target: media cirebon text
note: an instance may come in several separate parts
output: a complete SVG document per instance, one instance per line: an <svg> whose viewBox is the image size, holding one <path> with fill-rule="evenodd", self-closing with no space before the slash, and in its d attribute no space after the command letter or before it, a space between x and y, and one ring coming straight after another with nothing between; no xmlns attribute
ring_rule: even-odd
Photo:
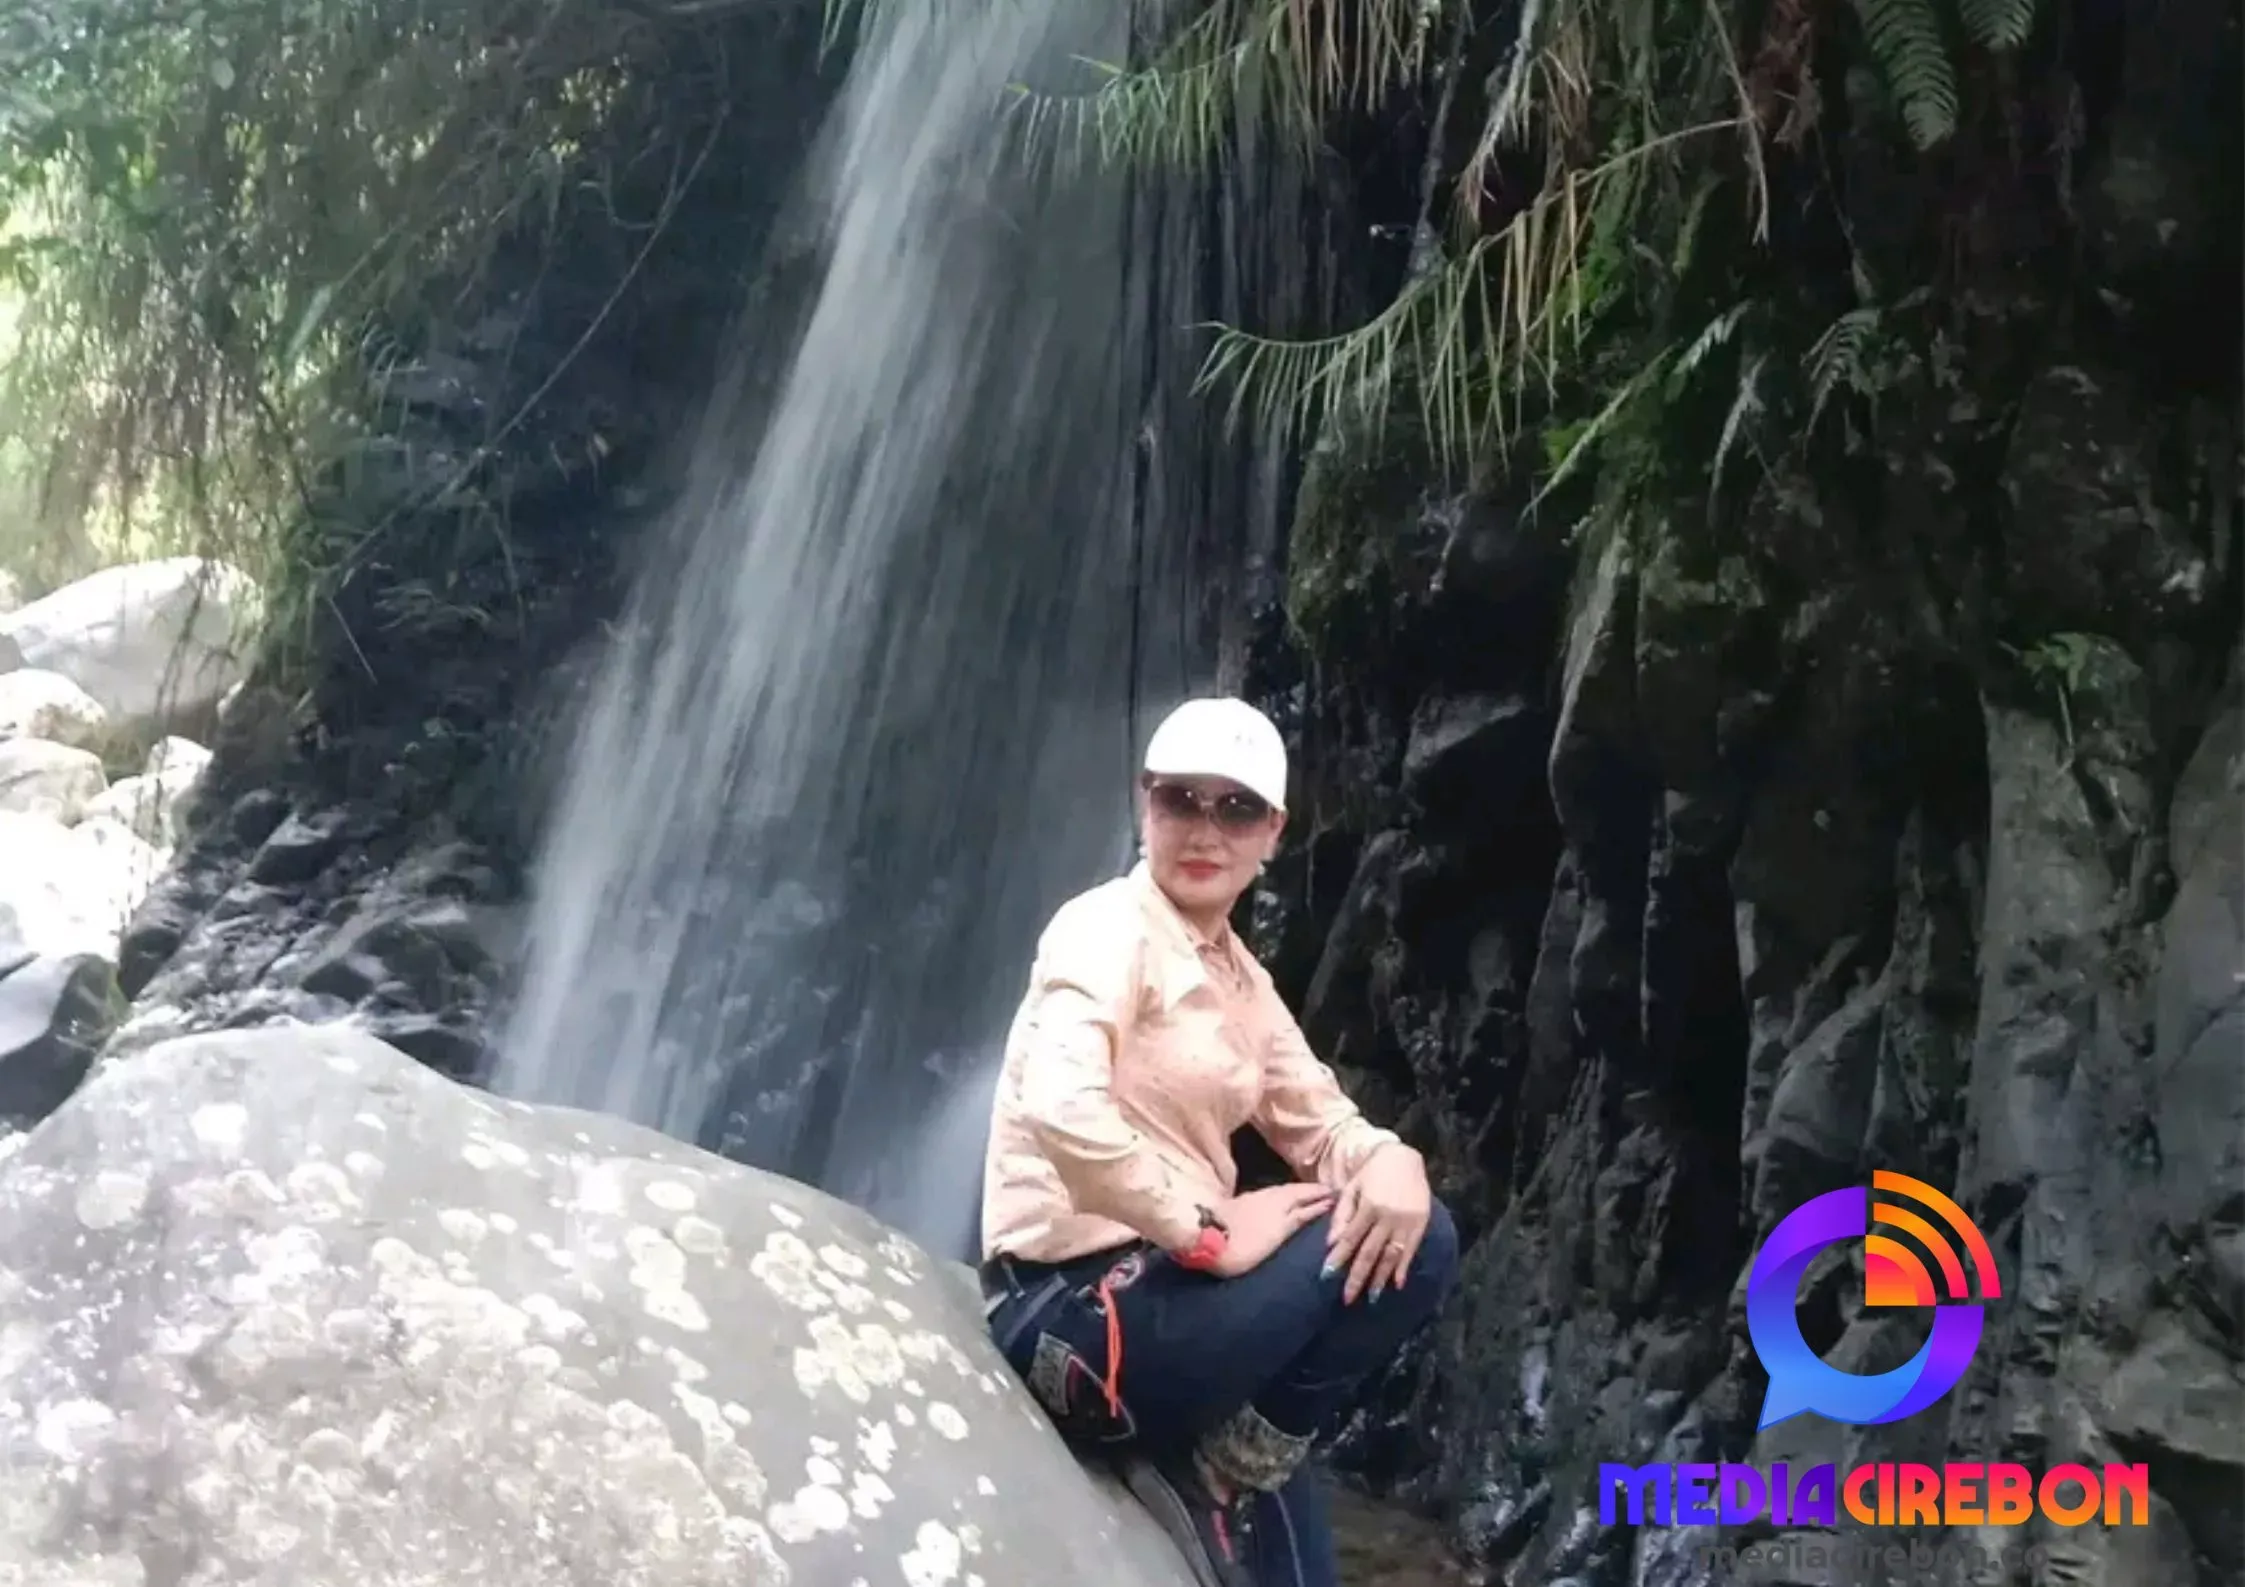
<svg viewBox="0 0 2245 1587"><path fill-rule="evenodd" d="M1601 1523L1642 1526L1747 1525L1761 1520L1779 1526L1838 1526L1843 1515L1864 1526L2017 1526L2037 1516L2060 1526L2079 1526L2101 1518L2104 1525L2148 1525L2148 1466L2059 1464L2037 1474L2020 1464L1955 1462L1938 1465L1876 1462L1843 1470L1830 1462L1802 1467L1702 1463L1602 1464L1599 1469Z"/></svg>

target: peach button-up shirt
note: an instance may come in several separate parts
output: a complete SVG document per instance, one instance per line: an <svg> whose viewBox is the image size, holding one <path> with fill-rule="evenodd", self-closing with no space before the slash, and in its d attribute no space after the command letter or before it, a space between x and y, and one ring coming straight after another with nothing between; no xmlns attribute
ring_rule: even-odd
<svg viewBox="0 0 2245 1587"><path fill-rule="evenodd" d="M1199 1237L1199 1210L1234 1194L1238 1179L1229 1144L1235 1129L1252 1124L1301 1178L1340 1188L1375 1149L1399 1138L1368 1121L1313 1052L1265 970L1228 929L1206 940L1178 913L1141 865L1066 902L1047 925L1007 1041L986 1155L982 1213L982 1253L1057 1263L1144 1237L1165 1249L1181 1249Z"/></svg>

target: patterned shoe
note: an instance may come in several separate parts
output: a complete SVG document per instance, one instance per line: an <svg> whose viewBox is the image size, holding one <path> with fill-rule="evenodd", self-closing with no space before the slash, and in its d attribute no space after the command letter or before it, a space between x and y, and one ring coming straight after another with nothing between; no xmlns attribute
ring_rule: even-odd
<svg viewBox="0 0 2245 1587"><path fill-rule="evenodd" d="M1188 1455L1166 1459L1132 1454L1121 1461L1121 1473L1128 1488L1180 1546L1201 1587L1253 1587L1248 1558L1247 1503L1237 1498L1228 1504L1215 1498Z"/></svg>

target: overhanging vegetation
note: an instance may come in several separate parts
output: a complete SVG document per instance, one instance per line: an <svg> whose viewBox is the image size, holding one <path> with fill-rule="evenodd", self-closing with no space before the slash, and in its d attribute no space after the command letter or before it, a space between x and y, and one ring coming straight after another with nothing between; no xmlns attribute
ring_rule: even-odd
<svg viewBox="0 0 2245 1587"><path fill-rule="evenodd" d="M1892 553L1935 586L2006 535L2003 465L2027 382L2057 354L2153 361L2142 294L2183 300L2236 271L2235 223L2210 216L2152 279L2083 282L2081 250L2120 89L2120 15L2052 0L1520 0L1220 0L1185 8L1093 96L1020 107L1034 149L1165 164L1231 157L1246 126L1312 151L1349 116L1418 117L1429 130L1417 221L1399 291L1365 323L1305 338L1252 324L1215 327L1201 386L1230 409L1316 442L1315 470L1391 470L1399 454L1433 482L1505 477L1556 531L1584 540L1623 534L1683 584L1755 590L1735 559L1745 549L1841 577L1856 553L1829 507L1860 528L1897 512L1910 519ZM2235 413L2234 358L2159 374ZM1297 567L1297 620L1311 639L1340 579ZM2080 611L1974 612L2028 644ZM2182 107L2205 118L2208 168L2225 160L2236 105ZM1943 485L1911 509L1889 482L1901 456ZM2232 192L2229 173L2169 169L2160 176ZM2153 216L2107 216L2108 225L2153 226ZM2235 57L2234 31L2205 47ZM2182 131L2168 157L2195 158Z"/></svg>
<svg viewBox="0 0 2245 1587"><path fill-rule="evenodd" d="M1023 90L1007 106L1032 157L1189 165L1236 158L1248 140L1315 151L1342 126L1387 118L1419 127L1426 149L1415 230L1393 299L1356 327L1213 326L1201 386L1214 407L1293 431L1335 469L1383 450L1436 480L1510 476L1565 534L1662 532L1684 578L1711 581L1755 513L1812 518L1817 491L1881 491L1898 438L1939 455L1968 498L2003 445L2023 370L2053 334L2100 334L2050 272L2065 256L2115 87L2079 69L2105 49L2094 14L2048 0L1211 0L1140 6L1139 47L1092 92L1062 99ZM0 259L22 316L0 403L0 468L36 475L57 576L125 533L221 552L267 581L280 634L306 634L408 506L340 515L327 503L371 454L395 464L400 373L562 259L613 295L629 287L741 106L728 47L748 0L469 0L42 0L0 23ZM453 538L505 563L506 496L479 471L516 433L528 401L478 415L479 437L454 458L416 459L410 507L449 514ZM870 7L922 0L828 0L801 8L835 40ZM421 576L408 602L420 616L452 609L441 579Z"/></svg>
<svg viewBox="0 0 2245 1587"><path fill-rule="evenodd" d="M307 632L323 602L380 547L384 522L321 527L363 460L395 468L397 410L433 378L425 359L562 269L593 277L596 293L623 294L670 223L735 105L739 22L750 5L581 0L33 0L0 20L0 285L14 320L0 378L0 470L13 464L13 506L0 508L3 555L46 584L124 550L194 550L228 557L267 585L278 639ZM411 459L419 490L382 510L392 523L431 507L503 540L507 502L482 487L482 468L524 417L520 410L479 415L480 437L454 456ZM484 352L505 359L504 331L486 327Z"/></svg>

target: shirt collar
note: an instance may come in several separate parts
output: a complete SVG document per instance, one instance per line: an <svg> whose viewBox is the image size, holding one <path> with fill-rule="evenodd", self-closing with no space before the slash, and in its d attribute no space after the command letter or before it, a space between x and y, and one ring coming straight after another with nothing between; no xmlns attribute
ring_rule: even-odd
<svg viewBox="0 0 2245 1587"><path fill-rule="evenodd" d="M1243 949L1228 921L1219 926L1219 934L1212 937L1202 932L1177 909L1174 903L1152 878L1149 863L1140 859L1129 874L1140 895L1142 909L1160 946L1167 950L1173 976L1167 1001L1173 1003L1209 977L1203 950L1228 960L1233 970L1245 974L1242 964Z"/></svg>

